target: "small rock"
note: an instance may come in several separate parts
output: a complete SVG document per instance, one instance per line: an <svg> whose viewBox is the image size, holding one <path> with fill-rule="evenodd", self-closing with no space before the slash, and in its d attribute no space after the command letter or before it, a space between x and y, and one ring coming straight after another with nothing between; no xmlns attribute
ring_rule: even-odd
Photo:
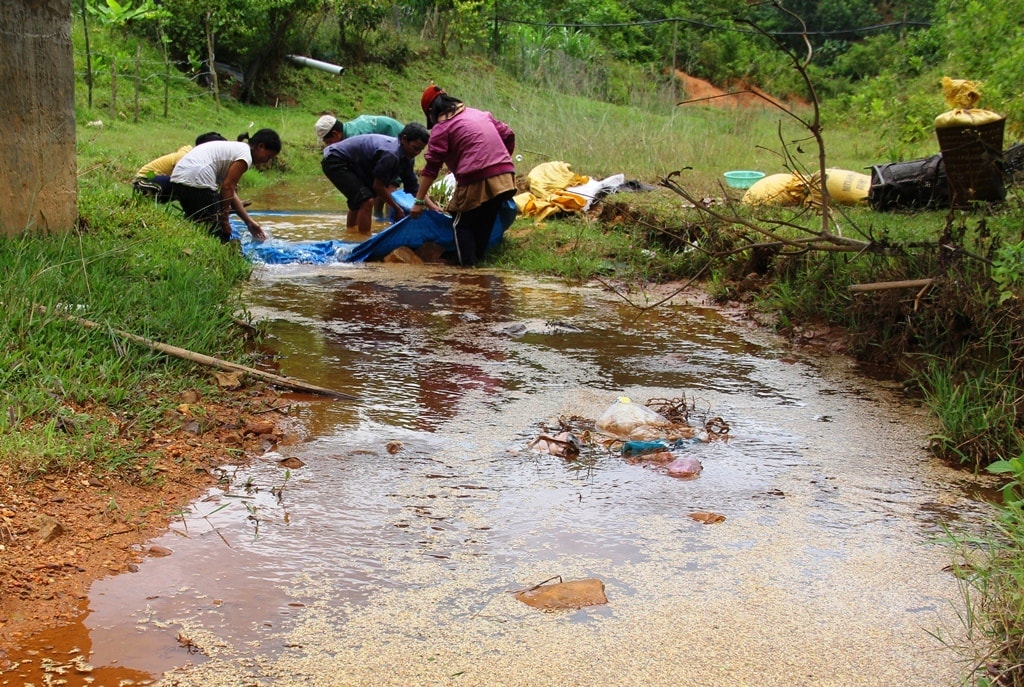
<svg viewBox="0 0 1024 687"><path fill-rule="evenodd" d="M608 600L605 594L605 585L601 580L594 578L571 581L547 585L543 584L533 588L515 594L516 598L529 606L546 610L580 608L585 606L607 604Z"/></svg>
<svg viewBox="0 0 1024 687"><path fill-rule="evenodd" d="M410 248L406 246L400 246L383 258L383 262L388 263L400 263L416 265L420 265L425 262Z"/></svg>
<svg viewBox="0 0 1024 687"><path fill-rule="evenodd" d="M274 435L276 430L276 426L274 422L269 420L254 420L246 423L244 430L244 434L249 435Z"/></svg>
<svg viewBox="0 0 1024 687"><path fill-rule="evenodd" d="M712 512L692 512L689 517L698 522L705 524L716 524L722 522L726 519L724 515Z"/></svg>
<svg viewBox="0 0 1024 687"><path fill-rule="evenodd" d="M443 247L436 243L432 242L426 242L414 251L418 257L425 263L437 263L442 262L441 258L444 252Z"/></svg>
<svg viewBox="0 0 1024 687"><path fill-rule="evenodd" d="M181 398L183 404L194 405L198 403L201 399L201 394L196 390L190 389L183 392Z"/></svg>
<svg viewBox="0 0 1024 687"><path fill-rule="evenodd" d="M215 371L214 376L218 385L222 388L229 390L235 390L242 387L242 381L244 373L240 371L233 371L229 372L221 371Z"/></svg>
<svg viewBox="0 0 1024 687"><path fill-rule="evenodd" d="M50 542L64 534L65 529L61 523L54 518L45 514L41 514L32 520L38 531L41 542Z"/></svg>

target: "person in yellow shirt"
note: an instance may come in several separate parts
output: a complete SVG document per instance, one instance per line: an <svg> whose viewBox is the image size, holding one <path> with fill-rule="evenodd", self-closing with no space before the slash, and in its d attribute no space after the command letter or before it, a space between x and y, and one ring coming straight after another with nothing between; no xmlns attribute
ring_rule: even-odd
<svg viewBox="0 0 1024 687"><path fill-rule="evenodd" d="M135 192L154 199L159 203L167 203L173 200L170 178L177 163L194 147L186 144L176 151L157 158L140 167L132 182L132 187ZM216 132L208 132L198 136L195 141L195 146L212 141L226 141L222 135Z"/></svg>

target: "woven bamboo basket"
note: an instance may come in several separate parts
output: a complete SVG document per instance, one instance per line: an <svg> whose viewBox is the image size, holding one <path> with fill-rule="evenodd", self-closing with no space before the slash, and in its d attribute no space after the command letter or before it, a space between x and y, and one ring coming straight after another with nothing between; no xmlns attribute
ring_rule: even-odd
<svg viewBox="0 0 1024 687"><path fill-rule="evenodd" d="M935 129L949 184L951 206L955 208L969 207L973 202L1003 201L1006 194L1003 177L1003 164L1002 153L1005 119L1000 119L983 125L975 126L956 126Z"/></svg>

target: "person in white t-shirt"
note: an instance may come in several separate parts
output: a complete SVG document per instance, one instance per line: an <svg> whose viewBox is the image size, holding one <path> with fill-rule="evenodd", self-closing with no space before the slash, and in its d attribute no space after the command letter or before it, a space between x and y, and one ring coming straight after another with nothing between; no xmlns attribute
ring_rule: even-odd
<svg viewBox="0 0 1024 687"><path fill-rule="evenodd" d="M251 166L266 164L280 152L282 145L279 135L271 129L261 129L251 136L244 134L238 142L210 142L193 148L175 166L171 178L172 188L188 219L207 228L212 235L217 236L226 244L231 236L229 217L232 211L238 214L256 242L266 240L266 233L247 213L237 193L238 181Z"/></svg>
<svg viewBox="0 0 1024 687"><path fill-rule="evenodd" d="M132 182L133 190L140 195L150 197L163 204L173 201L170 178L176 163L195 146L214 141L225 141L224 136L216 132L207 132L196 137L194 146L186 145L181 147L175 152L166 154L151 161L139 168Z"/></svg>

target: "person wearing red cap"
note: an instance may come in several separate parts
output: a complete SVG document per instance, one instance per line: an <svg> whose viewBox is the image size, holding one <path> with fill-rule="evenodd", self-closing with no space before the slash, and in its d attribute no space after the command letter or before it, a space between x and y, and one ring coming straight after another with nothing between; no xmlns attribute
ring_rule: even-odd
<svg viewBox="0 0 1024 687"><path fill-rule="evenodd" d="M427 203L429 189L444 164L456 178L456 188L446 209L452 216L459 264L470 267L484 258L501 204L515 194L514 164L511 157L515 146L515 134L507 124L497 119L489 112L468 107L432 83L423 93L420 103L430 130L429 146L424 154L425 165L419 174L419 188L410 214L416 218Z"/></svg>

